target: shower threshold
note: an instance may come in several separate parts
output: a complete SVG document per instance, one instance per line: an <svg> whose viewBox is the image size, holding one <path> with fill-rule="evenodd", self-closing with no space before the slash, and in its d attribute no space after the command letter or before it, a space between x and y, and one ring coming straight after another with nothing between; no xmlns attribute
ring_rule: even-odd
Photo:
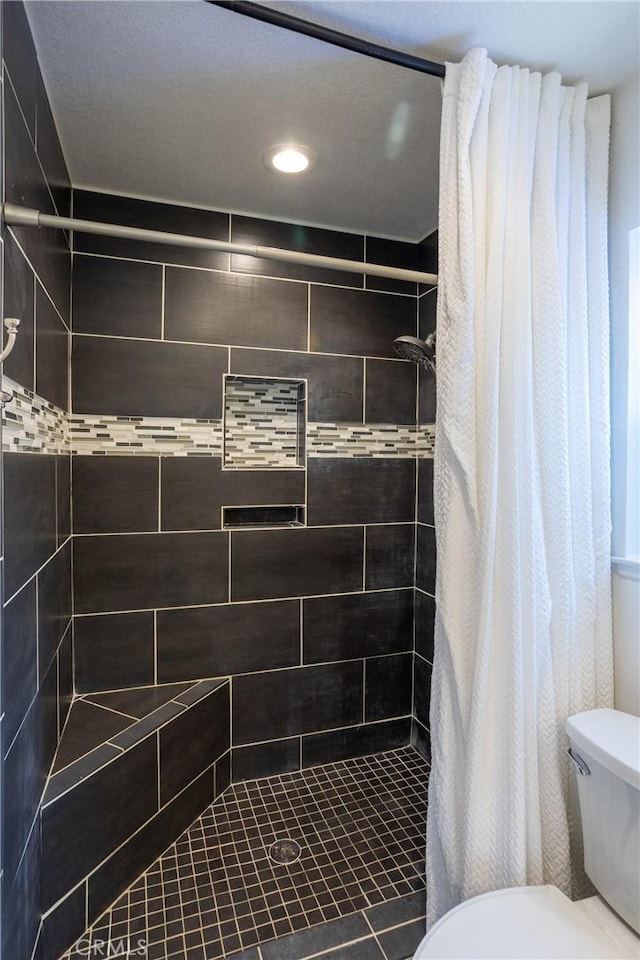
<svg viewBox="0 0 640 960"><path fill-rule="evenodd" d="M398 960L410 956L424 933L424 844L428 764L411 746L366 757L342 761L267 778L232 784L178 839L174 844L143 873L61 959L72 960L87 956L89 944L101 945L97 956L141 956L149 960L218 960L223 957L238 960L300 960L307 957L359 960ZM287 864L274 862L269 851L279 840L300 847L300 855Z"/></svg>

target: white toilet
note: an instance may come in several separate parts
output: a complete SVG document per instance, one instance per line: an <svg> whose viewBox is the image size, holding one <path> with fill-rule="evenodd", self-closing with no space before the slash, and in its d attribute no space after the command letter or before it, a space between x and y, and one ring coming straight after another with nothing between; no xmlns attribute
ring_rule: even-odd
<svg viewBox="0 0 640 960"><path fill-rule="evenodd" d="M640 959L640 728L640 719L608 708L576 714L567 721L572 757L578 773L579 800L583 831L585 869L600 895L574 903L554 886L536 886L504 889L481 895L460 904L437 922L419 945L413 960L595 960Z"/></svg>

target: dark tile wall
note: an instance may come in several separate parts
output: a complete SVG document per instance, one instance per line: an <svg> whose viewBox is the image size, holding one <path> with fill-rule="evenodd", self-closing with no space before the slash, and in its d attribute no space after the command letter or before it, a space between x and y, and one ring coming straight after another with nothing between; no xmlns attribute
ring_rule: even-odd
<svg viewBox="0 0 640 960"><path fill-rule="evenodd" d="M414 592L417 470L415 459L308 458L306 471L224 470L219 457L79 456L73 457L76 684L83 691L229 675L232 679L231 735L234 777L297 768L311 757L347 756L408 741L413 710ZM220 418L224 372L308 380L308 419L323 422L416 424L416 366L393 358L392 339L418 330L417 285L291 267L251 258L154 248L78 234L73 259L72 414ZM223 222L218 215L75 190L75 215L195 234L224 235L230 228L232 239L364 259L364 237L234 216ZM222 531L221 507L289 503L306 505L305 528ZM373 261L417 267L418 246L367 237L367 248Z"/></svg>
<svg viewBox="0 0 640 960"><path fill-rule="evenodd" d="M412 742L428 750L428 687L432 649L434 538L429 468L408 460L310 459L308 471L223 471L217 458L71 457L10 452L3 457L2 789L2 875L3 951L14 960L30 957L40 928L39 958L54 957L86 920L108 904L134 866L141 868L212 799L212 777L196 777L190 751L157 782L143 744L131 753L166 806L142 828L158 798L153 787L137 795L120 829L123 853L102 863L104 832L83 837L75 875L61 876L55 850L41 845L41 798L74 690L94 691L212 676L232 676L231 730L194 711L187 720L200 728L181 730L180 744L196 744L201 728L216 741L230 734L234 748L215 765L215 791L227 782L390 748ZM289 266L248 258L75 234L73 260L73 325L70 314L70 254L65 236L56 230L2 229L4 314L22 318L20 337L3 373L58 406L75 414L220 418L224 372L308 380L308 414L310 421L405 424L434 420L434 384L394 356L391 343L398 334L429 332L436 295L404 282ZM4 190L7 201L67 215L72 191L23 6L3 3ZM365 237L75 190L75 216L364 260ZM222 532L222 505L306 503L307 529ZM367 237L366 256L373 262L436 270L433 238L418 246ZM73 801L97 806L108 820L110 783L101 794ZM40 923L41 910L76 884L69 895ZM75 636L70 628L72 560L75 574Z"/></svg>
<svg viewBox="0 0 640 960"><path fill-rule="evenodd" d="M41 878L40 808L45 782L67 713L72 693L70 457L9 452L2 457L3 545L4 554L1 662L3 723L1 736L2 828L2 955L17 960L30 960L38 933L42 909ZM65 236L59 231L3 227L1 236L3 276L3 316L17 316L22 322L15 350L4 365L4 374L64 410L68 410L70 317L69 304L71 258ZM24 10L21 2L2 3L3 45L2 103L4 116L4 199L68 216L70 184Z"/></svg>
<svg viewBox="0 0 640 960"><path fill-rule="evenodd" d="M412 742L426 758L430 760L429 709L434 644L433 639L435 607L436 545L434 518L433 481L434 460L425 459L418 462L417 488L415 594L415 644L413 686L413 721ZM434 423L436 415L436 380L430 372L420 369L418 380L418 423ZM419 336L424 339L436 328L436 288L421 287L419 291L418 308ZM438 273L438 236L436 231L418 245L420 268L427 272Z"/></svg>

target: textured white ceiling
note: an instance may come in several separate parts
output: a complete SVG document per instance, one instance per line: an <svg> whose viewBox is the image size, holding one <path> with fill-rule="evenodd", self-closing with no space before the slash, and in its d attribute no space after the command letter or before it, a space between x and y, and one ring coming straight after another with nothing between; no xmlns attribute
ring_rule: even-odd
<svg viewBox="0 0 640 960"><path fill-rule="evenodd" d="M437 223L437 166L441 85L437 79L378 62L196 0L51 0L26 4L38 52L74 185L418 241ZM560 69L568 83L588 79L592 94L612 89L638 70L638 4L634 2L537 2L430 0L307 0L268 4L298 16L439 61L458 60L469 47L483 45L498 62L518 62L541 70ZM265 169L261 156L270 145L289 140L305 143L316 151L319 163L311 174L296 179L279 176Z"/></svg>

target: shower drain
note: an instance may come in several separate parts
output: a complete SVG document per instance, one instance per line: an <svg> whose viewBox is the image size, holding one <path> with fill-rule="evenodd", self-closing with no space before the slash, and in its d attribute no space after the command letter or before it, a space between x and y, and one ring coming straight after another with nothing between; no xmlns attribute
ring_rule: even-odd
<svg viewBox="0 0 640 960"><path fill-rule="evenodd" d="M279 864L289 864L298 860L301 855L301 846L294 840L286 838L274 842L269 849L269 856L272 861Z"/></svg>

